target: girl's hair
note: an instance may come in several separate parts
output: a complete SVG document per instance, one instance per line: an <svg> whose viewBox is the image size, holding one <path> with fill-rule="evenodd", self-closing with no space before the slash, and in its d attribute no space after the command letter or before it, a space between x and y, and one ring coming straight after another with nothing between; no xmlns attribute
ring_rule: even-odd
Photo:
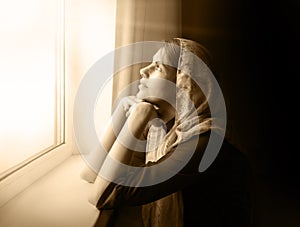
<svg viewBox="0 0 300 227"><path fill-rule="evenodd" d="M195 41L181 38L171 38L173 39L165 40L165 44L166 50L169 56L175 59L176 58L178 63L180 55L180 51L177 51L182 48L191 52L200 58L210 69L213 73L215 72L214 68L211 54L207 48Z"/></svg>

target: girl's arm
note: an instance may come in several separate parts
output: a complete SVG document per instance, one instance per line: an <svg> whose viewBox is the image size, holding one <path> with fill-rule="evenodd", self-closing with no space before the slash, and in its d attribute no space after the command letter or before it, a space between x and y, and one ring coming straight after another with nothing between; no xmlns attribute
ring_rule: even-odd
<svg viewBox="0 0 300 227"><path fill-rule="evenodd" d="M116 140L111 149L109 154L106 159L94 185L93 191L89 201L100 209L111 209L116 208L121 205L139 205L154 201L165 196L173 193L189 185L199 177L198 168L201 159L206 147L209 137L209 132L198 137L195 137L175 148L159 160L140 167L139 172L133 172L123 171L121 163L126 165L130 165L133 152L124 146ZM137 138L141 137L149 121L157 116L155 109L151 104L143 102L136 105L127 121L132 134ZM173 172L173 176L158 184L150 185L146 187L143 186L145 180L149 182L158 176L163 175L167 172ZM165 167L154 168L150 172L148 167L160 164L166 161L171 161ZM103 178L101 172L110 174L111 178L107 180ZM124 132L127 136L126 130L123 128L120 134ZM119 164L115 165L113 160L118 160ZM192 157L184 163L188 156ZM115 179L114 182L110 179ZM176 152L176 155L172 155Z"/></svg>
<svg viewBox="0 0 300 227"><path fill-rule="evenodd" d="M116 140L116 138L119 134L126 121L128 117L129 109L137 103L142 101L132 96L128 97L124 97L119 103L108 122L106 127L101 136L100 141L101 146L96 149L97 150L91 151L88 155L87 160L92 160L93 164L92 167L88 165L85 166L80 175L82 179L86 180L88 182L92 183L94 182L101 167L101 154L109 152Z"/></svg>
<svg viewBox="0 0 300 227"><path fill-rule="evenodd" d="M130 165L132 160L133 155L135 154L134 149L130 149L135 145L137 140L141 141L143 137L143 133L147 126L148 122L157 117L156 111L153 105L145 102L140 102L135 105L130 115L126 121L120 132L118 136L119 138L115 140L104 163L100 170L100 174L104 171L109 172L110 176L116 176L120 170L119 166L114 166L111 164L111 160L115 160L119 163ZM99 199L110 183L111 182L98 175L93 187L93 191L89 200L92 204L96 205Z"/></svg>

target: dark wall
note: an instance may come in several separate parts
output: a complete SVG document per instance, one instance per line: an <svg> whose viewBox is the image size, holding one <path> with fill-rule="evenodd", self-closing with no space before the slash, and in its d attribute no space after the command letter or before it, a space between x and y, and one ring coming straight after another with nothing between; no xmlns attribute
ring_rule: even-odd
<svg viewBox="0 0 300 227"><path fill-rule="evenodd" d="M212 0L186 0L181 2L183 10L182 15L183 37L195 40L207 47L212 53L214 60L219 83L223 91L228 111L228 139L247 155L253 168L255 177L256 208L254 226L300 226L299 215L300 211L296 203L300 201L298 196L300 179L298 159L299 148L297 150L298 134L291 130L297 129L296 125L299 117L295 108L300 103L296 94L299 89L296 80L299 75L299 38L300 25L299 21L300 3L296 1L270 1L230 0L226 1Z"/></svg>

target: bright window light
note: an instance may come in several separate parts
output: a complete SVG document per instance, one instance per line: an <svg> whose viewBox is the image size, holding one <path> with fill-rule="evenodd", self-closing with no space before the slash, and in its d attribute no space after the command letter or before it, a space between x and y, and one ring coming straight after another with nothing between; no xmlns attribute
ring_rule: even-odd
<svg viewBox="0 0 300 227"><path fill-rule="evenodd" d="M0 117L0 175L31 159L42 151L46 151L59 144L62 140L61 136L62 110L63 62L63 1L55 0L9 0L0 0L0 102L1 106Z"/></svg>

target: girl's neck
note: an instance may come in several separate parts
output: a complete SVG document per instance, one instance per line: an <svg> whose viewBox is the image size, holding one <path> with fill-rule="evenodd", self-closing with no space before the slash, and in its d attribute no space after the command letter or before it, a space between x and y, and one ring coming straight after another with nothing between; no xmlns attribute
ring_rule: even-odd
<svg viewBox="0 0 300 227"><path fill-rule="evenodd" d="M167 104L159 106L157 112L158 110L158 114L161 119L167 124L169 122L173 119L175 115L175 111L173 107L169 104Z"/></svg>

